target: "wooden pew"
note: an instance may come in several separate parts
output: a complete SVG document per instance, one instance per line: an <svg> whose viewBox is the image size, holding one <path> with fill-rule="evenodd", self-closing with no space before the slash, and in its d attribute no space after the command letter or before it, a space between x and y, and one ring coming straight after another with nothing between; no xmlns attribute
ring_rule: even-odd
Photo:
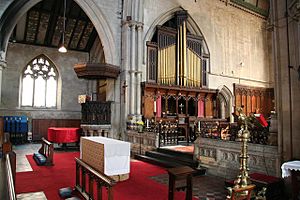
<svg viewBox="0 0 300 200"><path fill-rule="evenodd" d="M115 181L111 178L102 173L95 170L86 163L80 159L76 158L75 157L76 165L76 181L75 190L76 190L86 199L96 200L94 196L93 186L95 181L97 185L97 200L103 200L102 199L102 187L105 187L107 190L107 199L109 200L113 200L113 185L115 185ZM88 176L88 179L86 179L86 176ZM88 180L88 183L85 181ZM88 192L87 190L88 187Z"/></svg>
<svg viewBox="0 0 300 200"><path fill-rule="evenodd" d="M38 153L42 154L46 159L46 162L42 165L50 166L54 165L53 159L54 149L54 144L48 141L44 138L42 138L42 145L40 149L39 148Z"/></svg>

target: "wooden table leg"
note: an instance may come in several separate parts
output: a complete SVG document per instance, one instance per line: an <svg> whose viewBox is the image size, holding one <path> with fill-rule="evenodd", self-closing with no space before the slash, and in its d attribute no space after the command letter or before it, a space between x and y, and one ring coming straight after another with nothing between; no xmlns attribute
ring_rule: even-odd
<svg viewBox="0 0 300 200"><path fill-rule="evenodd" d="M175 177L172 175L170 175L169 180L169 189L168 196L168 200L174 200L175 186Z"/></svg>
<svg viewBox="0 0 300 200"><path fill-rule="evenodd" d="M192 182L192 176L191 174L187 176L186 183L187 184L186 189L186 200L192 200L192 195L193 197L192 192L192 187L193 189Z"/></svg>

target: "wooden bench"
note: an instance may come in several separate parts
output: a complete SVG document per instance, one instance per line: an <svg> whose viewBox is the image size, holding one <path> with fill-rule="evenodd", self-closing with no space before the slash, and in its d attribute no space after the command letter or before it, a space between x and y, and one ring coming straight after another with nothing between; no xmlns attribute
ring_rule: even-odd
<svg viewBox="0 0 300 200"><path fill-rule="evenodd" d="M42 145L40 149L39 148L38 153L34 153L33 158L34 156L34 160L38 163L36 164L40 165L50 166L54 165L53 161L54 147L53 143L52 143L48 141L44 138L42 138Z"/></svg>

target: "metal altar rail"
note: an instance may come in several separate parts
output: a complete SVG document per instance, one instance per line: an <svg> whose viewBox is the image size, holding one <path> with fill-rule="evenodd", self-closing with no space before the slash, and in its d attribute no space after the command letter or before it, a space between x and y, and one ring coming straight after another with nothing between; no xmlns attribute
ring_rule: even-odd
<svg viewBox="0 0 300 200"><path fill-rule="evenodd" d="M102 187L105 187L107 190L107 199L109 200L113 200L113 185L115 185L115 181L111 178L102 173L95 170L86 163L80 159L76 158L75 157L76 165L76 183L75 188L85 199L98 200L102 200ZM96 190L97 198L94 195L94 181L97 185ZM86 182L88 179L88 183Z"/></svg>
<svg viewBox="0 0 300 200"><path fill-rule="evenodd" d="M93 101L89 101L80 105L82 105L82 118L81 123L84 124L91 124L95 125L104 124L111 124L111 103L113 102L103 102Z"/></svg>

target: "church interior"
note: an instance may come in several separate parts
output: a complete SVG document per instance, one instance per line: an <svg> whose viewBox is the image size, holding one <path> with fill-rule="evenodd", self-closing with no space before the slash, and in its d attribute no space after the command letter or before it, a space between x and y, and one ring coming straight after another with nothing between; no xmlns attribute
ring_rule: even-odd
<svg viewBox="0 0 300 200"><path fill-rule="evenodd" d="M50 200L73 199L145 200L149 199L250 200L300 200L300 122L300 28L300 0L290 0L124 0L0 0L0 195L3 200L29 200L33 199Z"/></svg>

